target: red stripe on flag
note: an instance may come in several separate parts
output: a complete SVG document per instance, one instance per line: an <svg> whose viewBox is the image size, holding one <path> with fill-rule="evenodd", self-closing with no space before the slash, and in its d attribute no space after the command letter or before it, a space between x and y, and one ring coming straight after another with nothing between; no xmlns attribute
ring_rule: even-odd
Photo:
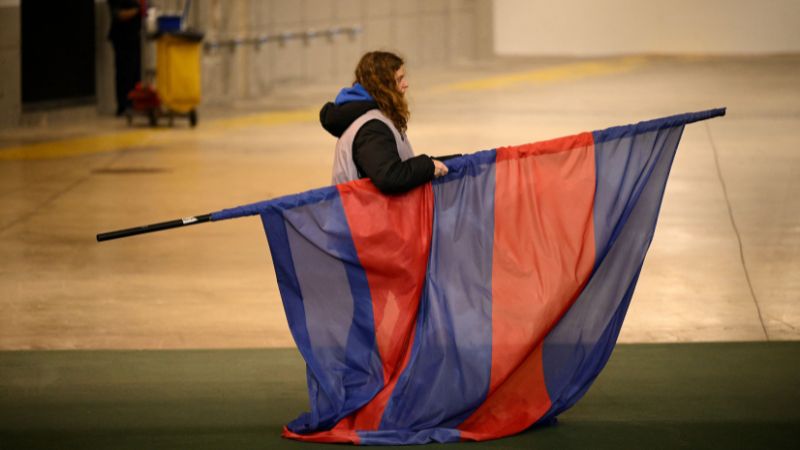
<svg viewBox="0 0 800 450"><path fill-rule="evenodd" d="M535 380L543 380L543 374L541 352L541 345L525 357L521 365L504 381L470 417L458 427L461 431L461 440L481 441L519 433L534 423L550 408L550 402L546 390Z"/></svg>
<svg viewBox="0 0 800 450"><path fill-rule="evenodd" d="M307 434L298 434L293 432L284 426L281 436L285 438L309 442L340 443L349 443L359 445L360 443L360 438L354 430L340 430L336 428L329 431L324 431Z"/></svg>
<svg viewBox="0 0 800 450"><path fill-rule="evenodd" d="M584 133L559 139L497 150L495 202L494 244L492 282L492 362L489 392L486 401L460 427L466 440L487 433L495 437L522 431L536 421L551 406L541 366L541 343L549 331L572 304L591 273L595 255L593 220L593 203L595 187L595 163L592 133Z"/></svg>
<svg viewBox="0 0 800 450"><path fill-rule="evenodd" d="M433 208L433 193L430 183L401 195L387 196L382 194L366 179L338 186L345 213L360 263L365 270L372 300L377 345L383 366L384 387L368 404L339 424L350 429L365 430L377 430L387 403L400 375L408 362L413 341L416 317L425 277L430 246Z"/></svg>

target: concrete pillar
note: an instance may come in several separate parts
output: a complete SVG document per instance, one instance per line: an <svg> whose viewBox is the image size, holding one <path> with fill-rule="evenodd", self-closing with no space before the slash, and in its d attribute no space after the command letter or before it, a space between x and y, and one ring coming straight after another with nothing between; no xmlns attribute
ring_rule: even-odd
<svg viewBox="0 0 800 450"><path fill-rule="evenodd" d="M0 1L0 128L14 127L19 123L21 112L21 33L20 26L21 20L20 16L21 12L19 1Z"/></svg>

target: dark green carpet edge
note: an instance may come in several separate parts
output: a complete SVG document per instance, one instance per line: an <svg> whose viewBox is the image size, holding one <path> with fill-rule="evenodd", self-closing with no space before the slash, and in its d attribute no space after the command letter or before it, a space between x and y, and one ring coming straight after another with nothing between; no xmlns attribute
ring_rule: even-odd
<svg viewBox="0 0 800 450"><path fill-rule="evenodd" d="M282 426L307 408L304 365L296 349L252 349L244 350L86 351L22 351L0 352L0 449L203 449L348 448L344 446L301 443L279 438ZM800 342L757 343L649 344L618 345L608 364L586 396L575 407L562 415L556 425L534 428L518 435L489 442L435 445L447 449L492 449L747 448L759 449L798 448L800 436Z"/></svg>

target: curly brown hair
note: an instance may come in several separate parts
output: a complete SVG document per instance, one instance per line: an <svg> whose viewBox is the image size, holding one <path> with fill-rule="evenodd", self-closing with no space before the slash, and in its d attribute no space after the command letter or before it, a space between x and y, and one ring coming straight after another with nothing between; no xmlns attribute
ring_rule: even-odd
<svg viewBox="0 0 800 450"><path fill-rule="evenodd" d="M390 119L398 130L402 133L406 131L410 113L407 103L402 92L399 91L395 77L396 72L404 65L403 59L397 55L389 52L373 51L363 55L358 64L355 71L355 82L360 83L376 101L380 110Z"/></svg>

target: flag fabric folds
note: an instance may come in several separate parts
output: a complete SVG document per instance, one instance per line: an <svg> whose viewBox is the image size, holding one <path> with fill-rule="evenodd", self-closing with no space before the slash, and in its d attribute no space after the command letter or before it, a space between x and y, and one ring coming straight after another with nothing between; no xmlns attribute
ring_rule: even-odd
<svg viewBox="0 0 800 450"><path fill-rule="evenodd" d="M450 174L402 195L385 196L365 179L214 213L212 221L259 213L263 221L290 329L306 364L310 410L285 426L284 437L306 441L385 445L491 439L517 433L537 423L547 423L580 400L605 365L613 349L654 231L669 171L685 124L725 114L724 108L685 114L525 145L487 150L447 161Z"/></svg>

